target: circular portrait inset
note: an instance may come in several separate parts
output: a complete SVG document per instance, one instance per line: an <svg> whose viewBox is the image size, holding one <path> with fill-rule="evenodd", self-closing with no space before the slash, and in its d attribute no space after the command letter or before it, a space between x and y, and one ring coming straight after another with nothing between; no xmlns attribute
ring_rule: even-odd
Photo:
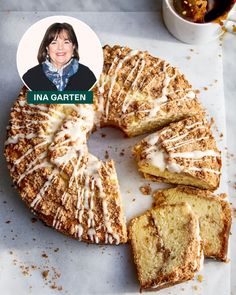
<svg viewBox="0 0 236 295"><path fill-rule="evenodd" d="M19 44L17 52L17 65L18 71L23 82L31 90L40 91L83 91L90 90L99 78L102 71L103 63L103 53L101 44L95 32L85 23L75 18L66 16L54 16L42 19L30 27L23 36Z"/></svg>

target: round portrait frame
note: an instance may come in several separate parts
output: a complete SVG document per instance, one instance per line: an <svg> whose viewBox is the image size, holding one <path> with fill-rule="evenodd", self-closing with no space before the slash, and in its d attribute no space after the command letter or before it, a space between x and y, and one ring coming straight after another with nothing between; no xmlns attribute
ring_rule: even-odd
<svg viewBox="0 0 236 295"><path fill-rule="evenodd" d="M84 65L90 68L90 69L94 74L96 78L96 81L94 85L92 85L90 89L95 85L99 78L102 72L103 64L103 52L101 43L97 35L88 24L76 18L69 16L61 15L57 15L44 18L36 22L27 29L23 35L19 43L17 51L16 58L17 69L22 81L27 88L31 90L26 84L22 78L23 75L30 69L39 64L37 58L38 51L42 40L46 31L51 24L56 23L69 23L73 28L77 38L78 42L79 62Z"/></svg>

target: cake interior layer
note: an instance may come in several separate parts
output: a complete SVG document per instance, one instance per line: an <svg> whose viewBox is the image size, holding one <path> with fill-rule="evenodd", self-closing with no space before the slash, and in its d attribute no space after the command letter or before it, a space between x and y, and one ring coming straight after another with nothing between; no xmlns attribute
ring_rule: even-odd
<svg viewBox="0 0 236 295"><path fill-rule="evenodd" d="M205 189L213 190L216 188L212 185L211 185L203 180L197 178L192 176L185 173L177 173L171 172L166 169L162 171L156 167L154 167L145 163L145 165L139 165L139 170L143 173L145 178L153 180L153 181L170 183L177 184L183 184L200 188Z"/></svg>
<svg viewBox="0 0 236 295"><path fill-rule="evenodd" d="M186 256L190 248L192 252L191 254L194 259L199 259L198 255L199 247L194 247L191 241L195 240L195 246L199 243L197 240L196 223L196 218L193 218L192 210L186 208L191 208L184 203L176 206L165 206L148 211L146 214L134 219L130 227L130 235L135 258L135 262L137 266L139 279L142 287L147 288L153 287L162 288L171 283L176 283L180 281L187 280L193 276L193 272L186 261Z"/></svg>
<svg viewBox="0 0 236 295"><path fill-rule="evenodd" d="M168 189L160 191L154 194L155 202L154 204L159 206L159 205L164 203L169 204L175 204L179 202L187 202L191 207L195 214L198 216L200 225L200 234L203 241L204 248L204 252L205 256L211 257L222 260L227 260L228 237L231 221L231 212L230 208L229 203L223 200L216 196L214 196L209 192L202 191L198 189L190 188L186 188L186 190L192 190L193 192L189 193L184 192L180 187L178 188ZM195 195L194 191L196 191Z"/></svg>

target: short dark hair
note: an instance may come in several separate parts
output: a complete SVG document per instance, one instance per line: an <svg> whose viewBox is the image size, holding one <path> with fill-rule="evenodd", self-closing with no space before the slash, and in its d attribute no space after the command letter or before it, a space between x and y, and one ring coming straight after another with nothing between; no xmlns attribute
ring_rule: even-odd
<svg viewBox="0 0 236 295"><path fill-rule="evenodd" d="M79 60L78 45L77 37L76 36L73 28L70 24L66 23L54 23L48 28L40 45L37 58L39 63L41 63L45 61L47 56L47 48L52 41L55 40L62 31L66 31L67 32L69 41L73 44L74 48L73 57L78 60Z"/></svg>

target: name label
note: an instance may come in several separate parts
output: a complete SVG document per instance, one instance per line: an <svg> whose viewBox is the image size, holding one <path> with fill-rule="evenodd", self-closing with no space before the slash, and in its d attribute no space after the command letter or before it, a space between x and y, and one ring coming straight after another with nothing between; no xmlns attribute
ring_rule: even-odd
<svg viewBox="0 0 236 295"><path fill-rule="evenodd" d="M27 94L27 102L30 104L92 104L93 102L93 91L28 91Z"/></svg>

